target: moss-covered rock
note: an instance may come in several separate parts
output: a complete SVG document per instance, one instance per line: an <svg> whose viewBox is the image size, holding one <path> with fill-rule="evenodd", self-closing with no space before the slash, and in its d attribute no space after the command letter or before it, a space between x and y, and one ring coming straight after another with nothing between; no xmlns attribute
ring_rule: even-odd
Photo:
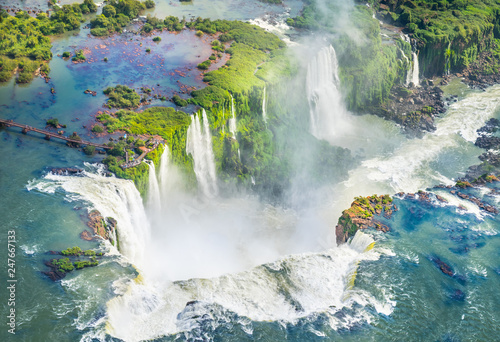
<svg viewBox="0 0 500 342"><path fill-rule="evenodd" d="M386 232L390 230L389 226L385 225L379 221L374 219L374 215L379 216L383 214L385 218L390 218L392 214L397 208L393 203L393 199L388 195L379 196L374 195L367 197L356 197L350 208L343 211L342 215L339 219L336 228L336 232L337 244L342 244L346 242L355 235L356 232L360 229L374 228L381 231Z"/></svg>

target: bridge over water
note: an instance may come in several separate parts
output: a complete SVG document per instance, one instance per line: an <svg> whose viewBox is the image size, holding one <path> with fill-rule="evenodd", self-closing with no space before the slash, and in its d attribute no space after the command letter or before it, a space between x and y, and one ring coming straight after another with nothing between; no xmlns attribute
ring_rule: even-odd
<svg viewBox="0 0 500 342"><path fill-rule="evenodd" d="M111 149L112 147L105 145L82 140L75 139L64 136L57 133L52 132L45 130L43 130L30 126L14 122L13 120L0 119L0 125L3 125L7 127L18 127L22 129L22 134L26 134L31 131L41 134L45 135L45 139L48 140L54 138L77 144L84 145L93 146L104 149Z"/></svg>

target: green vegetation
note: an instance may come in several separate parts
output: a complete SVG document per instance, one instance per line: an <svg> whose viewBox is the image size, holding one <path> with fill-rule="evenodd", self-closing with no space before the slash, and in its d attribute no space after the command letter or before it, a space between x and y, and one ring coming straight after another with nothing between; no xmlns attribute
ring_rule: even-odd
<svg viewBox="0 0 500 342"><path fill-rule="evenodd" d="M85 55L84 54L82 49L80 49L76 51L75 56L72 57L72 61L85 61L86 59Z"/></svg>
<svg viewBox="0 0 500 342"><path fill-rule="evenodd" d="M183 99L178 95L174 95L172 98L172 100L177 106L181 107L185 107L188 103L189 102Z"/></svg>
<svg viewBox="0 0 500 342"><path fill-rule="evenodd" d="M58 120L57 118L54 118L46 120L46 125L57 129L63 127L61 128L66 128L66 125L61 125Z"/></svg>
<svg viewBox="0 0 500 342"><path fill-rule="evenodd" d="M140 96L135 90L128 87L124 85L118 85L114 87L108 87L103 91L109 98L106 105L111 108L135 108L139 106L140 102Z"/></svg>
<svg viewBox="0 0 500 342"><path fill-rule="evenodd" d="M15 16L9 16L5 10L0 10L0 82L4 82L8 80L13 76L16 69L19 71L18 83L25 83L31 81L36 70L41 67L41 71L46 74L50 71L46 63L52 58L50 38L47 36L63 33L67 31L78 29L83 20L82 15L87 13L96 12L97 8L92 0L84 0L83 4L64 5L60 7L54 7L50 18L44 13L38 14L36 18L32 18L28 13L21 11L17 12Z"/></svg>
<svg viewBox="0 0 500 342"><path fill-rule="evenodd" d="M472 187L472 185L467 181L460 181L460 180L456 182L455 186L461 188L466 189L464 188Z"/></svg>
<svg viewBox="0 0 500 342"><path fill-rule="evenodd" d="M80 247L74 246L76 247L69 248L65 250L61 251L61 254L67 256L71 255L72 256L78 256L82 254L83 254L83 252Z"/></svg>
<svg viewBox="0 0 500 342"><path fill-rule="evenodd" d="M106 36L114 33L115 32L121 32L123 27L125 27L132 19L137 17L148 5L151 6L152 1L146 1L148 4L135 0L109 0L103 8L102 14L90 21L91 30L91 34L95 36Z"/></svg>
<svg viewBox="0 0 500 342"><path fill-rule="evenodd" d="M83 148L83 152L87 155L91 156L95 154L95 146L89 145L88 145Z"/></svg>
<svg viewBox="0 0 500 342"><path fill-rule="evenodd" d="M419 58L422 73L428 76L440 75L448 71L459 71L468 66L475 60L481 52L491 49L493 38L500 38L500 21L499 2L495 0L468 0L432 1L416 0L399 3L395 0L374 1L379 8L381 16L389 22L406 28L418 42Z"/></svg>
<svg viewBox="0 0 500 342"><path fill-rule="evenodd" d="M65 58L69 58L71 54L69 51L65 51L64 53L63 51L62 57Z"/></svg>
<svg viewBox="0 0 500 342"><path fill-rule="evenodd" d="M154 30L162 31L165 27L168 31L181 31L184 27L186 22L185 19L179 20L179 18L173 16L169 16L162 20L155 17L148 16L146 24L142 27L141 32L149 33Z"/></svg>
<svg viewBox="0 0 500 342"><path fill-rule="evenodd" d="M73 132L68 138L75 140L80 141L82 140L80 136L75 132ZM75 142L67 142L67 145L71 147L80 147L80 144Z"/></svg>
<svg viewBox="0 0 500 342"><path fill-rule="evenodd" d="M300 16L287 20L288 24L300 28L326 31L332 34L331 42L336 51L339 64L339 74L347 106L351 110L361 112L373 111L373 107L383 104L389 97L391 89L398 84L404 84L406 72L410 66L400 55L402 50L406 56L411 56L411 45L399 39L393 44L382 44L379 21L372 17L372 9L364 5L357 5L351 8L341 7L340 3L327 3L327 10L317 4L316 0L305 0L306 5ZM341 24L350 21L348 30ZM363 40L352 37L363 37Z"/></svg>
<svg viewBox="0 0 500 342"><path fill-rule="evenodd" d="M209 60L207 60L197 65L197 69L198 68L201 70L207 70L210 66L211 65L211 61Z"/></svg>
<svg viewBox="0 0 500 342"><path fill-rule="evenodd" d="M102 126L96 124L96 126L95 124L92 128L92 132L95 133L102 133L104 130Z"/></svg>
<svg viewBox="0 0 500 342"><path fill-rule="evenodd" d="M195 183L195 178L192 166L192 161L186 153L186 140L187 130L191 122L190 116L182 112L169 107L153 107L145 110L139 113L126 110L120 110L113 116L104 113L96 118L107 128L108 132L113 132L119 130L123 130L129 134L138 135L146 135L150 136L159 135L164 139L170 150L173 162L181 168L187 177L190 184ZM109 170L113 172L119 177L127 179L132 179L141 193L144 194L148 186L148 166L143 163L135 167L123 170L118 166L124 161L113 156L109 156L102 161L108 166ZM155 150L149 153L146 157L154 161L157 166L163 149L161 146ZM148 143L138 139L131 143L132 148L138 148Z"/></svg>
<svg viewBox="0 0 500 342"><path fill-rule="evenodd" d="M146 7L146 8L151 9L149 8L154 8L155 6L155 2L152 0L145 0L144 3Z"/></svg>
<svg viewBox="0 0 500 342"><path fill-rule="evenodd" d="M153 38L153 41L158 42L162 41L161 40L161 37L157 36Z"/></svg>
<svg viewBox="0 0 500 342"><path fill-rule="evenodd" d="M347 238L353 237L358 229L374 226L378 229L384 230L379 222L370 223L374 214L380 215L384 209L386 213L392 213L393 208L392 203L392 198L388 195L379 196L373 195L374 196L362 197L356 197L352 203L350 208L343 211L342 215L338 221L338 225L343 228L342 234L347 234Z"/></svg>
<svg viewBox="0 0 500 342"><path fill-rule="evenodd" d="M57 259L52 259L51 262L58 270L59 272L64 273L70 272L74 270L74 266L72 262L68 259L70 258L61 258Z"/></svg>
<svg viewBox="0 0 500 342"><path fill-rule="evenodd" d="M56 277L52 279L59 279L63 277L68 273L76 269L82 269L86 267L92 267L98 265L97 257L103 256L103 253L97 253L93 250L88 250L84 251L79 247L74 247L66 249L60 252L66 258L58 258L52 259L48 265L62 274L59 278ZM80 260L80 257L84 258L84 260ZM78 258L77 261L73 259Z"/></svg>

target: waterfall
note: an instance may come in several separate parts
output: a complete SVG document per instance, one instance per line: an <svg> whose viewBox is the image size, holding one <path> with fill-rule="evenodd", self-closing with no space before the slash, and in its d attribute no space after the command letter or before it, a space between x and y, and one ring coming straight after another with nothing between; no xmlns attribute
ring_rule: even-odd
<svg viewBox="0 0 500 342"><path fill-rule="evenodd" d="M161 209L160 190L158 180L156 174L156 170L153 161L146 161L149 166L149 177L148 198L147 202L148 204L148 208L151 212L158 213L162 210Z"/></svg>
<svg viewBox="0 0 500 342"><path fill-rule="evenodd" d="M451 52L451 40L448 44L448 46L445 52L446 59L445 62L445 75L449 75L450 74L451 60L450 62Z"/></svg>
<svg viewBox="0 0 500 342"><path fill-rule="evenodd" d="M331 141L338 133L341 133L346 130L340 125L345 125L346 121L347 113L343 104L341 94L339 90L340 82L338 75L338 64L334 48L330 45L321 49L308 65L306 83L307 96L310 108L310 132L317 138Z"/></svg>
<svg viewBox="0 0 500 342"><path fill-rule="evenodd" d="M411 82L415 86L419 86L419 66L418 57L415 51L414 52L415 48L416 47L412 46L412 52L413 66L408 70L407 77L407 84L408 86ZM411 45L411 41L408 35L404 34L399 35L403 40ZM404 54L401 50L405 58L407 58Z"/></svg>
<svg viewBox="0 0 500 342"><path fill-rule="evenodd" d="M56 193L61 189L68 193L67 197L69 201L82 200L90 204L90 209L97 209L105 217L111 217L116 219L118 223L117 228L120 252L138 267L144 266L144 256L150 233L150 226L141 197L133 182L113 177L107 177L104 172L104 166L99 167L91 166L94 170L90 172L84 171L81 176L62 176L49 173L42 179L28 185L28 190L34 189L48 193Z"/></svg>
<svg viewBox="0 0 500 342"><path fill-rule="evenodd" d="M205 196L212 197L218 193L215 165L215 160L212 147L212 142L210 129L206 113L204 109L202 109L202 124L200 123L199 114L192 117L192 122L188 130L187 135L186 152L192 155L194 162L194 170L200 189Z"/></svg>
<svg viewBox="0 0 500 342"><path fill-rule="evenodd" d="M167 197L167 190L168 192L167 185L168 178L169 164L169 149L167 145L164 145L164 150L160 159L159 179L160 197L163 202Z"/></svg>
<svg viewBox="0 0 500 342"><path fill-rule="evenodd" d="M235 113L234 100L231 94L231 117L229 121L229 126L230 132L235 140L237 140L236 133L237 126L236 121ZM239 159L241 159L241 155L239 147L238 148L238 155Z"/></svg>
<svg viewBox="0 0 500 342"><path fill-rule="evenodd" d="M266 86L264 86L263 92L262 109L262 116L265 123L267 123L266 103Z"/></svg>
<svg viewBox="0 0 500 342"><path fill-rule="evenodd" d="M232 95L231 96L231 117L229 120L229 128L230 132L235 140L236 138L236 129L237 129L235 113L234 102Z"/></svg>
<svg viewBox="0 0 500 342"><path fill-rule="evenodd" d="M419 86L419 66L418 57L416 53L412 51L413 63L412 77L411 81L415 86Z"/></svg>
<svg viewBox="0 0 500 342"><path fill-rule="evenodd" d="M406 62L406 63L408 66L405 82L405 86L407 86L410 84L412 76L412 68L411 63L408 57L407 57L402 49L400 49L400 52Z"/></svg>

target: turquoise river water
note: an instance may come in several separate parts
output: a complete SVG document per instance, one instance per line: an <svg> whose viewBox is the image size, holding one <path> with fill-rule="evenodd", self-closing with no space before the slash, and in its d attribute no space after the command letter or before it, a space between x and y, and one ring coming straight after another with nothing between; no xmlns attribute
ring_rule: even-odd
<svg viewBox="0 0 500 342"><path fill-rule="evenodd" d="M98 157L89 157L56 141L48 142L32 133L24 135L14 128L0 128L0 275L1 341L428 341L500 341L500 219L449 193L447 189L433 188L429 202L398 195L394 201L400 210L390 219L380 219L393 229L385 234L372 231L357 234L350 244L335 246L334 227L342 210L347 209L355 196L416 191L440 184L450 185L477 161L482 151L474 145L477 130L491 117L500 118L500 85L476 92L455 81L445 92L460 96L436 122L436 130L418 139L408 139L396 125L371 115L360 116L346 115L349 129L335 137L361 159L359 165L349 171L349 179L332 184L330 200L311 210L290 209L263 203L251 196L216 197L208 201L180 193L174 199L176 176L166 154L156 176L161 208L154 207L149 199L142 199L131 182L103 176ZM162 33L161 45L129 33L105 39L88 38L88 28L77 33L54 38L49 84L39 77L27 85L17 85L14 80L0 85L0 117L43 128L47 119L55 117L85 139L100 142L88 129L105 101L104 88L121 82L135 88L154 87L156 94L168 96L191 87L204 86L195 66L212 54L208 42L187 31L177 34ZM215 1L195 0L188 5L159 0L152 14L248 20L273 15L295 15L301 8L300 2L285 0L285 7L253 1ZM71 273L61 281L53 282L44 275L49 250L61 250L71 246L99 249L107 253L99 266ZM123 255L108 243L83 241L79 236L85 228L86 212L94 207L118 220ZM15 234L15 335L8 332L9 313L8 238ZM499 184L461 191L500 207ZM56 55L84 46L90 51L88 63L74 64ZM48 171L53 167L76 167L86 169L82 176L54 176ZM15 5L46 9L45 1L27 0ZM453 277L440 270L441 261L452 267ZM151 105L174 106L170 102L152 101ZM97 90L97 96L83 94L85 89ZM448 203L437 201L435 194L445 197Z"/></svg>

